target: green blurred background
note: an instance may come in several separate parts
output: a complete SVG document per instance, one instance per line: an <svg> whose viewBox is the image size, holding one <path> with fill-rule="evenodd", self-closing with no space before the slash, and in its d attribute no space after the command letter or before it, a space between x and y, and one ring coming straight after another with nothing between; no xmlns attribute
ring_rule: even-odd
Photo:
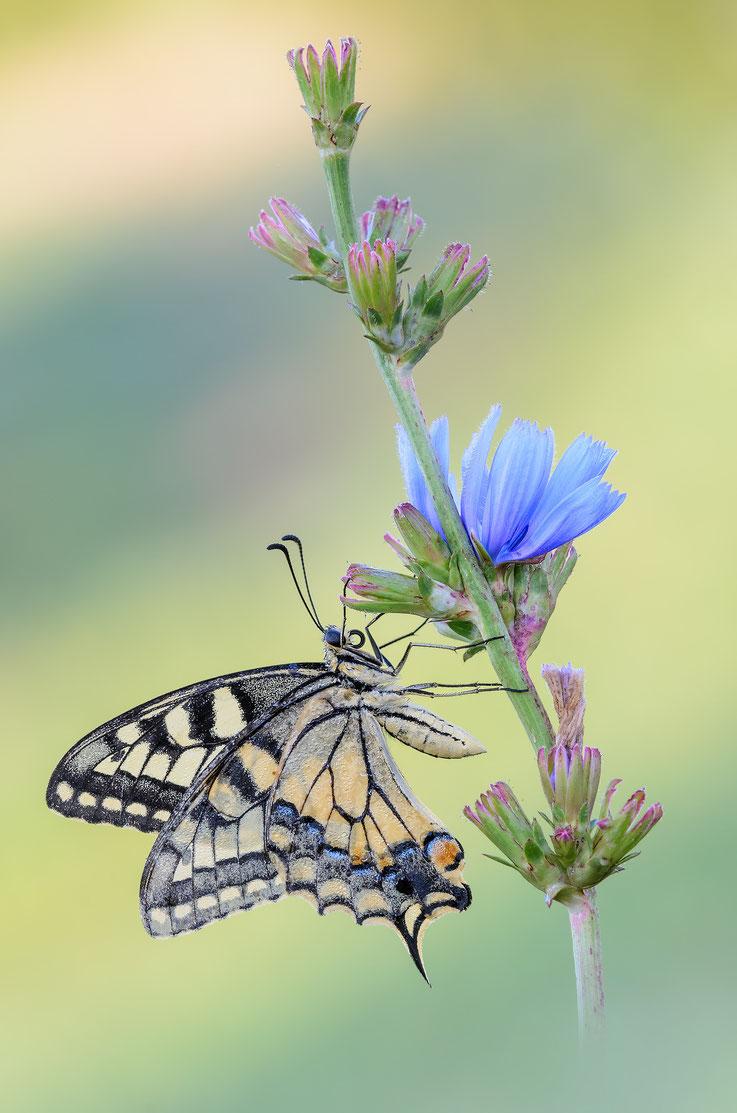
<svg viewBox="0 0 737 1113"><path fill-rule="evenodd" d="M223 0L4 0L0 53L2 438L4 762L6 1097L9 1110L389 1109L516 1108L638 1105L675 1112L726 1108L734 1066L734 901L727 826L736 768L727 656L731 647L735 312L734 6L721 2L375 3L355 9L327 0L259 6ZM667 812L636 864L603 886L601 901L611 1057L597 1072L577 1063L572 965L566 915L482 857L482 840L459 813L493 779L506 778L533 809L539 792L527 743L503 697L455 700L447 713L486 741L489 756L447 765L403 749L397 757L420 795L464 840L475 901L468 915L446 918L425 937L430 991L388 930L358 930L346 915L321 918L295 898L166 944L151 942L139 922L136 887L150 840L138 834L62 821L43 807L44 784L57 758L84 732L130 705L191 680L262 663L315 658L320 646L267 542L290 530L304 536L318 606L334 616L339 579L350 560L392 564L381 539L402 489L393 441L394 416L354 319L327 291L285 281L287 271L248 243L247 230L270 193L287 197L318 223L329 218L318 162L284 53L291 46L354 33L363 47L356 94L372 104L352 162L359 211L381 193L409 194L428 224L414 263L426 270L451 238L490 254L494 282L417 371L427 415L450 414L456 458L491 403L554 427L561 449L583 428L620 449L610 477L629 497L616 517L580 542L581 561L533 663L571 660L588 671L588 741L603 748L606 773L661 799ZM411 678L486 677L483 660L453 668L429 650L413 662Z"/></svg>

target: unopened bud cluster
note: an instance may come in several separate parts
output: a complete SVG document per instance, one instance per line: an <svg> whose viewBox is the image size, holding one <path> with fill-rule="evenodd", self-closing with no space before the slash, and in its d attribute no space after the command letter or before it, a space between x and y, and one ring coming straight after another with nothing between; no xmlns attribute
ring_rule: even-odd
<svg viewBox="0 0 737 1113"><path fill-rule="evenodd" d="M475 809L466 806L464 813L504 855L499 861L516 869L526 880L543 893L549 906L555 899L564 904L582 890L596 886L638 853L635 848L664 814L659 803L646 807L644 789L634 792L616 815L611 814L611 801L620 780L612 780L606 790L598 818L592 818L601 771L601 756L599 750L577 745L571 748L558 744L548 752L541 748L538 754L538 767L544 792L552 813L542 817L551 828L547 837L537 819L530 821L510 787L503 782L494 783L476 802Z"/></svg>
<svg viewBox="0 0 737 1113"><path fill-rule="evenodd" d="M362 245L354 245L349 251L348 266L354 309L366 328L367 336L384 351L393 356L398 367L410 370L441 337L449 321L472 301L488 281L489 273L488 260L485 256L475 264L470 264L470 247L452 243L445 251L440 261L428 277L423 276L414 288L408 285L404 301L396 274L406 260L405 248L399 249L394 241L376 239L372 245L367 239ZM364 281L367 270L374 276L372 284Z"/></svg>
<svg viewBox="0 0 737 1113"><path fill-rule="evenodd" d="M271 212L262 209L258 225L249 230L251 241L297 271L290 278L304 281L311 280L340 293L347 293L348 286L344 267L334 241L329 240L323 228L316 231L302 212L283 198L272 197L269 202ZM382 261L377 256L366 260L365 270L377 269L382 263L393 268L395 282L374 283L364 287L364 295L369 303L381 298L384 290L397 291L396 273L406 266L414 242L424 227L422 219L413 213L409 198L401 202L396 195L391 198L379 197L361 217L362 232L366 240L372 235L382 237L391 243ZM361 262L356 260L357 271L361 272Z"/></svg>
<svg viewBox="0 0 737 1113"><path fill-rule="evenodd" d="M346 592L351 590L352 596L341 596L342 601L361 611L372 613L409 613L444 623L460 623L470 627L471 608L463 590L457 561L444 540L412 505L404 504L394 511L395 524L404 544L387 534L386 540L399 556L410 574L406 575L358 564L350 565L343 580Z"/></svg>

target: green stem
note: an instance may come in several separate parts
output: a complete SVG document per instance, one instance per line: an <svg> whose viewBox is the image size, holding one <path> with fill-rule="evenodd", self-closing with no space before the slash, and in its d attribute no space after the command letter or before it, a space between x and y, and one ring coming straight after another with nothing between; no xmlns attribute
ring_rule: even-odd
<svg viewBox="0 0 737 1113"><path fill-rule="evenodd" d="M582 1045L601 1038L605 1029L605 1013L601 943L597 894L595 887L579 892L566 903L570 919L577 989L579 1035Z"/></svg>
<svg viewBox="0 0 737 1113"><path fill-rule="evenodd" d="M398 370L389 356L371 341L372 351L379 370L415 452L451 550L458 554L459 567L467 593L476 610L475 621L483 638L488 640L486 649L500 681L509 689L509 696L535 751L552 746L555 740L551 723L526 669L519 661L489 584L484 576L475 551L456 506L436 454L410 372ZM347 265L348 249L359 237L349 178L349 152L325 153L322 158L339 247L350 283L350 275Z"/></svg>
<svg viewBox="0 0 737 1113"><path fill-rule="evenodd" d="M350 245L359 242L358 224L353 203L349 171L350 151L337 151L321 154L323 167L327 182L332 213L337 234L337 244L345 266Z"/></svg>

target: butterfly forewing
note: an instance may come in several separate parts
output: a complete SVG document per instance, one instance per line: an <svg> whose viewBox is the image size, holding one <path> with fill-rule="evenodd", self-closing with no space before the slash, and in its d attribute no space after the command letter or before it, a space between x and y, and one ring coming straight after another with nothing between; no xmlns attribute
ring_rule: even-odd
<svg viewBox="0 0 737 1113"><path fill-rule="evenodd" d="M195 930L212 921L284 895L283 870L268 852L265 843L266 816L285 746L310 695L306 695L262 718L233 749L206 771L190 791L178 813L165 825L152 849L143 872L140 895L142 917L148 932L161 938ZM314 684L322 685L322 676Z"/></svg>
<svg viewBox="0 0 737 1113"><path fill-rule="evenodd" d="M82 739L69 751L54 770L47 789L47 804L56 812L93 823L103 823L157 832L178 809L186 792L208 765L226 750L227 746L261 717L301 685L325 673L324 665L311 663L265 667L206 680L149 701L113 719Z"/></svg>

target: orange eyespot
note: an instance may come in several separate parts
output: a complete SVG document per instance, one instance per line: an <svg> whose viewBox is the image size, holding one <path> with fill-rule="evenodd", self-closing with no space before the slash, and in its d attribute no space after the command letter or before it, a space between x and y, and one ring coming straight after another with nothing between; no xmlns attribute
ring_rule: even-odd
<svg viewBox="0 0 737 1113"><path fill-rule="evenodd" d="M432 840L427 849L430 859L439 871L445 872L458 867L462 861L462 851L458 843L450 838L439 837Z"/></svg>

